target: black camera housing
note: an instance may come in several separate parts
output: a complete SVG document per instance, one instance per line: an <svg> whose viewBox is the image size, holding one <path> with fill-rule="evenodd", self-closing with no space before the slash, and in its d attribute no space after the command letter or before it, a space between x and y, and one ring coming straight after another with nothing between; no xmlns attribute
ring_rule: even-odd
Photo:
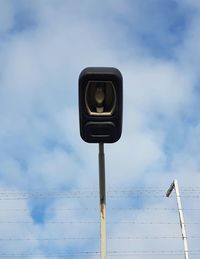
<svg viewBox="0 0 200 259"><path fill-rule="evenodd" d="M122 128L123 84L123 79L121 73L118 69L110 67L88 67L83 70L80 74L79 79L79 110L80 132L81 138L85 141L89 143L113 143L119 140L121 136Z"/></svg>

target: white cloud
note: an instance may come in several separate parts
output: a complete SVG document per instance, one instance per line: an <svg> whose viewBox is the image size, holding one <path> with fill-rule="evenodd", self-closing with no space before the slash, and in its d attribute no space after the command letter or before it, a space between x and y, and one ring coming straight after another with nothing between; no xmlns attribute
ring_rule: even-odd
<svg viewBox="0 0 200 259"><path fill-rule="evenodd" d="M168 42L171 37L168 30L168 17L157 17L160 23L156 19L150 21L152 13L138 2L108 1L100 7L93 1L58 1L31 1L30 6L23 0L17 7L9 1L1 1L0 31L4 38L1 42L0 81L0 119L1 123L0 134L1 147L0 156L0 185L9 189L24 190L42 190L55 189L59 191L86 188L93 189L98 196L98 170L97 166L98 146L84 143L80 138L79 133L77 83L79 72L86 66L116 66L121 70L124 78L124 122L122 139L118 143L106 146L106 174L108 189L113 186L135 188L139 186L162 186L166 189L172 180L177 177L182 185L199 185L199 160L198 149L199 125L182 121L183 114L188 116L188 110L195 110L194 103L197 103L198 65L198 35L199 21L196 15L184 29L182 41L172 51L173 59L166 59L164 53L158 58L149 49L148 43L139 39L139 32L156 34L156 37ZM37 238L76 235L87 235L91 237L98 234L98 225L87 224L74 227L72 225L52 224L48 221L59 221L63 216L65 220L98 220L98 210L93 215L88 215L87 210L77 211L78 207L98 207L98 197L88 200L83 197L68 200L56 198L51 201L43 201L42 206L46 204L44 224L37 224L29 211L38 201L22 201L17 206L26 209L26 213L17 217L17 213L2 215L2 221L15 216L15 220L30 221L29 225L25 224L4 226L1 236L8 230L12 236L13 231L21 236L33 238L33 242L20 243L8 242L5 246L6 251L12 248L21 252L32 251L44 254L51 249ZM125 225L121 222L117 225L108 225L108 236L118 237L123 236L162 235L157 227L152 235L139 225ZM98 238L92 242L88 240L51 242L52 249L79 248L98 249ZM160 214L149 214L142 210L124 215L121 211L111 213L107 216L122 221L126 215L127 220L138 219L145 222L160 219ZM14 16L16 9L29 11L33 18L35 25L19 31L11 32L16 26ZM109 240L109 250L132 250L132 240L114 240ZM137 240L137 250L157 250L157 240ZM186 138L180 138L182 148L176 149L176 143L171 143L169 129L176 134L182 126ZM154 202L146 198L139 200L140 206L168 207L168 200ZM135 204L130 198L120 202L109 197L108 207ZM165 250L181 250L181 242L164 244L160 241L159 246ZM175 211L162 214L162 221L178 221ZM181 15L186 12L185 5L179 3ZM166 143L172 146L170 156L165 149ZM64 215L62 209L70 206L71 211ZM189 213L188 220L198 220L199 216L194 219ZM1 205L4 209L8 206L5 202ZM197 122L199 117L193 115ZM152 30L157 25L157 31ZM164 226L166 231L170 229Z"/></svg>
<svg viewBox="0 0 200 259"><path fill-rule="evenodd" d="M14 23L14 14L15 12L12 3L10 1L2 0L1 0L0 5L0 33L3 33L11 29Z"/></svg>

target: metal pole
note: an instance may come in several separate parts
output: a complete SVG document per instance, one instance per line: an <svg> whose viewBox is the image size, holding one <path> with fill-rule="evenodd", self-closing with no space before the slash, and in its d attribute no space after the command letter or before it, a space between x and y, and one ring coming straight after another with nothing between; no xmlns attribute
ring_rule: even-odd
<svg viewBox="0 0 200 259"><path fill-rule="evenodd" d="M107 258L106 253L107 253L106 250L106 201L105 182L105 164L104 149L104 145L103 143L99 143L99 182L100 200L100 233L101 251L101 259L105 259Z"/></svg>
<svg viewBox="0 0 200 259"><path fill-rule="evenodd" d="M175 179L174 181L167 192L166 196L169 197L169 196L174 188L176 194L177 206L179 214L180 224L181 228L182 236L184 247L184 257L185 259L189 259L188 243L187 240L186 229L184 219L182 205L181 201L179 188L177 179L176 181Z"/></svg>
<svg viewBox="0 0 200 259"><path fill-rule="evenodd" d="M179 188L177 180L174 180L174 188L176 193L177 205L179 213L180 223L181 228L182 232L182 237L184 245L184 251L185 259L189 259L188 249L188 245L186 231L184 219L182 206L181 201Z"/></svg>

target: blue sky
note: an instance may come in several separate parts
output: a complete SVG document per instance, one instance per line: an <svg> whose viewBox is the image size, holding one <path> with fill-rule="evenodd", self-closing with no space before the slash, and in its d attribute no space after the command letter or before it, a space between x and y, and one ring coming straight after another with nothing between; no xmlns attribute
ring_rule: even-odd
<svg viewBox="0 0 200 259"><path fill-rule="evenodd" d="M29 222L26 224L4 224L0 230L0 237L12 237L30 239L25 242L4 241L0 243L1 251L23 254L32 253L26 258L39 258L33 255L40 254L42 258L48 258L49 253L71 253L75 251L99 251L99 224L80 223L86 221L98 221L98 145L84 143L80 138L78 112L78 77L81 70L88 66L115 66L121 71L124 81L124 117L122 138L118 143L106 146L106 182L108 191L127 188L132 189L158 187L166 189L176 177L182 186L198 187L200 182L200 117L199 113L200 83L199 73L200 61L199 33L200 23L200 3L196 0L169 1L161 0L134 1L128 0L86 1L54 0L0 0L0 176L0 188L13 197L12 191L17 193L14 200L1 200L2 207L5 211L0 215L1 221ZM115 217L120 223L116 225L108 224L108 236L116 237L123 236L144 236L148 234L143 226L123 225L123 219L146 221L159 220L159 215L146 214L145 210L137 210L132 213L108 210L108 221ZM148 197L120 200L108 196L108 207L134 207L139 208L163 206L163 200L154 200ZM134 243L116 239L109 241L109 250L131 251ZM141 240L137 242L137 250L156 250L155 241ZM86 240L74 240L46 241L40 239L81 235L93 238ZM182 249L181 242L164 243L160 241L160 250ZM162 215L164 221L177 221L177 214L169 211ZM78 226L48 223L63 221L79 221ZM64 198L61 192L75 193L76 198ZM42 191L48 198L35 199L33 194L41 195ZM185 206L195 207L195 199L189 202L185 201ZM175 205L172 201L164 200L165 206ZM188 221L197 221L200 217L192 218L188 213ZM161 235L162 230L156 229L153 236ZM198 243L192 242L192 247L198 250ZM89 211L84 210L88 207L97 209ZM86 258L98 258L88 254ZM88 191L93 192L88 198ZM199 233L196 229L191 234Z"/></svg>

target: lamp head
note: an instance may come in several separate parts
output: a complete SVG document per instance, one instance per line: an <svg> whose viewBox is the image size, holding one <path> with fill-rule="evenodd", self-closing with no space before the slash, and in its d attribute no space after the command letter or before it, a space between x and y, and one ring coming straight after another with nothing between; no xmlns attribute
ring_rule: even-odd
<svg viewBox="0 0 200 259"><path fill-rule="evenodd" d="M79 109L80 129L80 133L83 140L90 143L111 143L115 142L120 138L122 129L122 76L119 70L115 68L101 67L89 67L82 71L79 77Z"/></svg>

